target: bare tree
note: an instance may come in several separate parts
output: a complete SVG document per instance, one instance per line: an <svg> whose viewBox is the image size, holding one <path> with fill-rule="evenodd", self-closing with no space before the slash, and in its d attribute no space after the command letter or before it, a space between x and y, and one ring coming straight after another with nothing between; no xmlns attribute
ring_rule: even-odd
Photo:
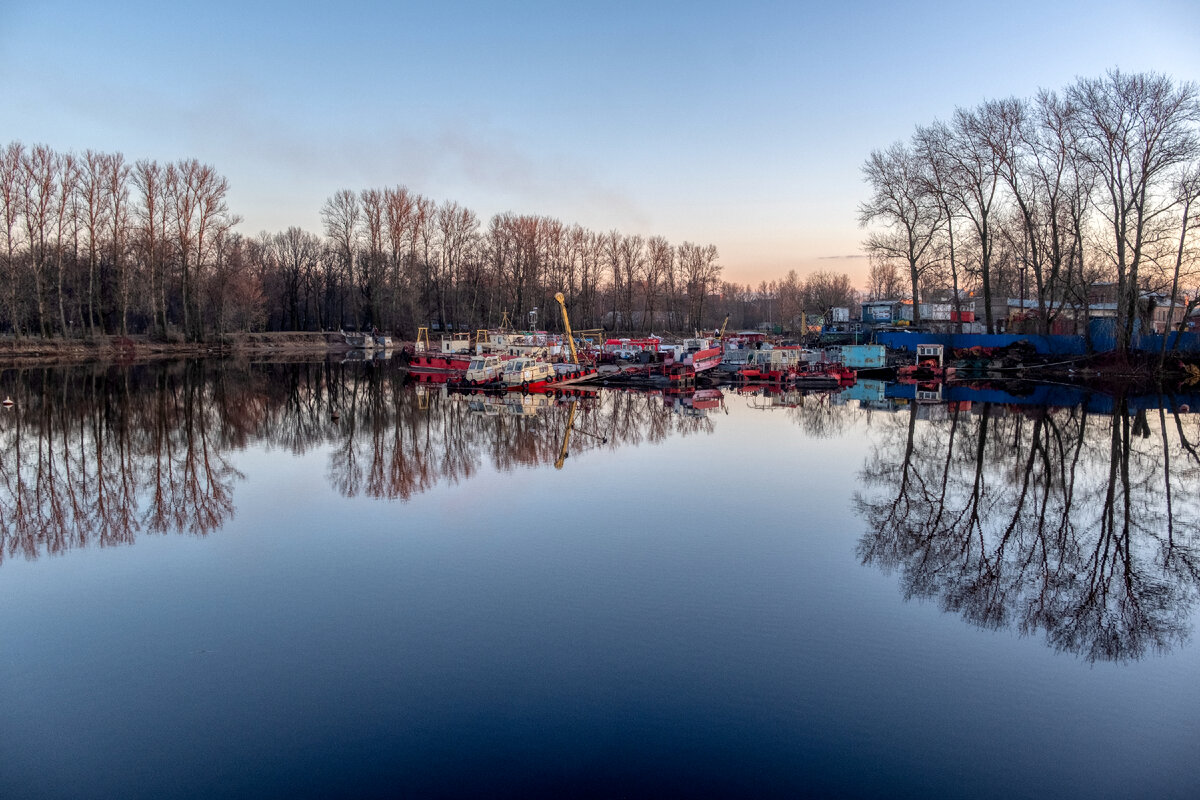
<svg viewBox="0 0 1200 800"><path fill-rule="evenodd" d="M919 127L914 135L915 152L925 161L925 178L928 182L928 191L937 199L944 222L942 230L946 236L944 248L939 244L934 262L948 266L951 281L952 303L959 320L958 325L961 333L962 325L959 267L955 243L956 228L958 217L956 211L961 205L953 188L953 161L946 156L951 147L948 128L942 124L928 127ZM885 257L872 260L872 268L880 270L872 279L886 280L888 276L887 269L890 264L894 274L894 260Z"/></svg>
<svg viewBox="0 0 1200 800"><path fill-rule="evenodd" d="M385 220L385 236L387 242L390 284L389 306L390 310L389 323L392 328L400 326L403 311L403 325L410 326L416 317L415 296L412 257L414 251L414 224L415 198L406 187L400 186L385 190L386 215Z"/></svg>
<svg viewBox="0 0 1200 800"><path fill-rule="evenodd" d="M48 146L36 145L27 152L22 160L21 181L22 210L25 220L27 242L31 256L31 269L33 273L38 327L43 337L49 336L50 331L46 311L45 271L51 233L50 229L56 177L59 169L59 158Z"/></svg>
<svg viewBox="0 0 1200 800"><path fill-rule="evenodd" d="M271 246L284 274L286 313L289 326L294 329L309 330L309 293L314 288L312 278L315 274L322 247L320 239L315 235L293 226L271 238Z"/></svg>
<svg viewBox="0 0 1200 800"><path fill-rule="evenodd" d="M674 259L674 249L662 236L651 236L646 243L645 280L645 326L652 329L656 326L656 315L659 310L660 297L664 290L672 270L672 263Z"/></svg>
<svg viewBox="0 0 1200 800"><path fill-rule="evenodd" d="M1168 77L1152 73L1127 74L1114 69L1098 80L1082 78L1067 89L1066 96L1075 109L1072 119L1075 146L1083 159L1095 169L1099 193L1097 205L1105 219L1111 248L1109 255L1117 276L1117 349L1127 353L1132 340L1139 299L1139 277L1148 226L1176 202L1169 183L1173 170L1197 157L1198 140L1195 126L1200 117L1196 84L1176 84Z"/></svg>
<svg viewBox="0 0 1200 800"><path fill-rule="evenodd" d="M478 219L474 213L456 203L447 201L437 208L435 220L440 247L439 262L439 282L441 286L438 293L439 315L443 320L459 321L458 312L457 293L451 295L453 301L447 314L446 301L447 293L461 282L461 271L472 254L479 227Z"/></svg>
<svg viewBox="0 0 1200 800"><path fill-rule="evenodd" d="M855 291L848 274L825 271L819 271L808 275L804 285L804 306L807 311L825 318L834 307L852 307L856 302Z"/></svg>
<svg viewBox="0 0 1200 800"><path fill-rule="evenodd" d="M872 299L899 299L903 297L903 282L899 273L898 264L898 259L885 253L873 253L870 257L870 261L868 273L868 292Z"/></svg>
<svg viewBox="0 0 1200 800"><path fill-rule="evenodd" d="M635 290L644 281L645 265L645 240L639 235L630 235L621 237L618 255L624 289L624 310L629 316L630 324L635 325L633 310L635 306L634 299ZM646 328L645 322L640 326L635 327Z"/></svg>
<svg viewBox="0 0 1200 800"><path fill-rule="evenodd" d="M69 264L74 261L75 251L74 245L69 259L67 253L68 239L75 243L78 219L76 211L77 188L80 177L80 166L77 158L71 153L59 155L54 199L52 209L54 220L54 250L56 293L58 303L59 327L64 336L69 334L69 325L66 310L66 270Z"/></svg>
<svg viewBox="0 0 1200 800"><path fill-rule="evenodd" d="M108 212L108 261L115 273L120 307L120 331L123 336L128 334L129 311L132 280L127 256L130 234L130 213L129 184L132 170L121 154L113 154L104 158L102 166L103 180L103 191Z"/></svg>
<svg viewBox="0 0 1200 800"><path fill-rule="evenodd" d="M229 182L209 165L202 165L195 171L196 221L196 238L194 271L196 284L202 287L207 279L210 252L213 248L213 238L219 233L225 242L235 241L240 245L240 239L231 240L228 234L241 220L240 216L230 214L225 201ZM197 296L196 318L194 336L198 340L202 335L203 314Z"/></svg>
<svg viewBox="0 0 1200 800"><path fill-rule="evenodd" d="M920 161L904 143L896 143L885 151L874 150L863 167L864 175L872 191L872 198L859 207L859 220L861 227L877 222L885 226L884 233L871 233L864 246L870 256L879 259L899 258L908 268L914 309L914 324L920 324L919 280L923 271L929 267L927 256L944 220L940 204L928 190L929 182Z"/></svg>
<svg viewBox="0 0 1200 800"><path fill-rule="evenodd" d="M688 300L688 317L684 323L696 328L704 326L704 304L711 291L718 285L721 267L717 262L718 255L717 248L712 244L704 246L685 241L677 249L678 259L684 280L684 286Z"/></svg>
<svg viewBox="0 0 1200 800"><path fill-rule="evenodd" d="M135 163L132 173L133 181L141 194L138 212L140 218L139 247L143 265L147 275L153 315L161 335L165 336L167 328L166 303L165 224L168 203L166 195L167 173L173 172L173 166L165 170L155 161L141 160Z"/></svg>
<svg viewBox="0 0 1200 800"><path fill-rule="evenodd" d="M1178 300L1180 279L1185 263L1196 261L1195 247L1189 248L1189 235L1200 226L1193 215L1193 206L1200 203L1200 163L1192 165L1180 174L1176 182L1175 192L1179 210L1179 238L1174 261L1169 304L1167 314L1167 325L1165 329L1160 354L1160 369L1165 363L1167 348L1167 341L1170 337L1172 320ZM1200 294L1185 309L1184 320L1196 303L1200 303ZM1175 347L1179 343L1176 336ZM1182 331L1184 322L1179 326Z"/></svg>
<svg viewBox="0 0 1200 800"><path fill-rule="evenodd" d="M22 218L23 200L22 196L24 151L23 145L13 142L0 151L0 227L0 231L3 235L3 262L1 276L5 287L4 300L9 320L15 338L21 338L22 323L19 299L20 273L17 254L21 242L18 222Z"/></svg>
<svg viewBox="0 0 1200 800"><path fill-rule="evenodd" d="M360 288L372 325L383 326L382 307L386 272L385 239L386 213L386 192L374 189L360 191L363 225L362 236L363 252L359 270Z"/></svg>
<svg viewBox="0 0 1200 800"><path fill-rule="evenodd" d="M81 321L91 336L95 336L97 332L97 271L100 259L101 238L106 227L109 210L108 195L104 192L106 156L96 151L88 150L83 154L79 186L79 191L83 206L82 222L87 234L87 282L84 297L86 304L86 313Z"/></svg>
<svg viewBox="0 0 1200 800"><path fill-rule="evenodd" d="M352 190L344 189L337 192L324 203L321 213L326 235L331 240L340 263L346 286L353 287L355 283L356 261L362 215L362 210L357 196ZM357 304L352 304L350 312L353 327L357 329L361 326ZM345 318L345 291L339 298L339 321L343 322Z"/></svg>
<svg viewBox="0 0 1200 800"><path fill-rule="evenodd" d="M947 134L941 138L947 145L944 155L950 164L950 184L961 211L973 226L978 249L978 262L985 309L985 323L989 334L996 330L993 315L991 266L995 236L993 217L1000 182L999 157L990 143L989 119L979 111L956 109L953 122L947 129Z"/></svg>

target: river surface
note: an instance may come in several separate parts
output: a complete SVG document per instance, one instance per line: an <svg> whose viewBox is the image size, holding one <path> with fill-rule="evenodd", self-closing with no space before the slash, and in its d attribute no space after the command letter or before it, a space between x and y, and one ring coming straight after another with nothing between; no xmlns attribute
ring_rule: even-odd
<svg viewBox="0 0 1200 800"><path fill-rule="evenodd" d="M908 387L864 381L845 394L704 393L684 399L608 389L573 398L464 396L409 381L391 362L242 364L197 361L151 366L3 371L0 392L17 402L0 420L0 798L705 796L1194 798L1200 786L1200 652L1196 640L1200 564L1200 401L1189 397L1103 397L1060 387Z"/></svg>

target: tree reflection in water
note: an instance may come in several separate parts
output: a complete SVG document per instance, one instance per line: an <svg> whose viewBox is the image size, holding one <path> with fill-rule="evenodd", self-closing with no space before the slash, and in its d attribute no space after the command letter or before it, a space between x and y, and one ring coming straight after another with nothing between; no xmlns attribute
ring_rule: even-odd
<svg viewBox="0 0 1200 800"><path fill-rule="evenodd" d="M490 398L491 413L479 396L447 394L438 387L406 386L406 374L389 364L331 362L255 364L196 360L129 367L7 369L0 380L0 393L13 396L16 406L0 415L0 559L58 553L95 542L102 546L133 543L138 533L204 535L220 527L234 515L234 487L243 476L234 465L234 453L253 445L302 454L318 447L329 449L327 479L340 495L406 500L440 483L469 479L486 464L499 471L554 464L562 450L569 405L536 395L537 409L527 408L526 397ZM576 400L572 429L589 433L571 438L572 454L712 431L712 420L653 394L611 391Z"/></svg>
<svg viewBox="0 0 1200 800"><path fill-rule="evenodd" d="M967 410L951 405L945 421L919 423L917 405L891 419L860 475L863 489L854 500L868 527L857 548L863 563L900 571L906 596L936 598L942 606L987 629L1014 626L1025 636L1041 630L1055 649L1078 653L1090 661L1138 659L1150 651L1165 651L1189 636L1188 620L1198 591L1196 479L1200 473L1200 457L1191 442L1196 438L1196 419L1160 410L1132 412L1123 398L1112 416L1089 415L1084 408L1038 408L1019 414L986 403Z"/></svg>

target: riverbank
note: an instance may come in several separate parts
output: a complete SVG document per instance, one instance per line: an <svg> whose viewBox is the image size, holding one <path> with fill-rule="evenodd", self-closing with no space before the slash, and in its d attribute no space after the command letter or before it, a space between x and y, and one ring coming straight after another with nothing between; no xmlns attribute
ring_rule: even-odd
<svg viewBox="0 0 1200 800"><path fill-rule="evenodd" d="M102 362L115 363L130 363L164 358L322 355L332 352L345 352L348 348L339 333L284 332L230 334L217 340L201 342L164 341L145 336L103 336L86 339L75 339L24 337L18 340L11 337L0 340L0 367Z"/></svg>

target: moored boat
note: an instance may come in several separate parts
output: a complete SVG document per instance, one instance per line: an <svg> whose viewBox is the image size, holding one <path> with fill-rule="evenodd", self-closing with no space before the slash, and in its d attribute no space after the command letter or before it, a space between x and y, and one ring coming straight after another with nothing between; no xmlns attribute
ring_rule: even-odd
<svg viewBox="0 0 1200 800"><path fill-rule="evenodd" d="M851 385L856 381L855 371L838 362L825 360L824 353L796 346L787 346L753 351L743 365L734 373L741 382L808 388L832 388Z"/></svg>
<svg viewBox="0 0 1200 800"><path fill-rule="evenodd" d="M393 340L391 336L380 333L373 328L371 332L351 333L340 331L343 340L350 348L360 350L385 349L392 348Z"/></svg>
<svg viewBox="0 0 1200 800"><path fill-rule="evenodd" d="M672 365L682 365L691 368L693 372L698 374L715 368L720 365L723 357L723 350L719 342L705 337L685 339L681 345L666 346L659 349L666 355L664 360L668 367Z"/></svg>
<svg viewBox="0 0 1200 800"><path fill-rule="evenodd" d="M955 368L944 364L944 346L940 344L918 344L916 350L916 363L899 367L896 373L899 379L906 382L919 381L943 381L952 378L955 373Z"/></svg>
<svg viewBox="0 0 1200 800"><path fill-rule="evenodd" d="M518 357L506 362L500 381L500 387L509 390L542 391L572 384L593 378L598 373L594 367L565 363L552 363L525 357Z"/></svg>

